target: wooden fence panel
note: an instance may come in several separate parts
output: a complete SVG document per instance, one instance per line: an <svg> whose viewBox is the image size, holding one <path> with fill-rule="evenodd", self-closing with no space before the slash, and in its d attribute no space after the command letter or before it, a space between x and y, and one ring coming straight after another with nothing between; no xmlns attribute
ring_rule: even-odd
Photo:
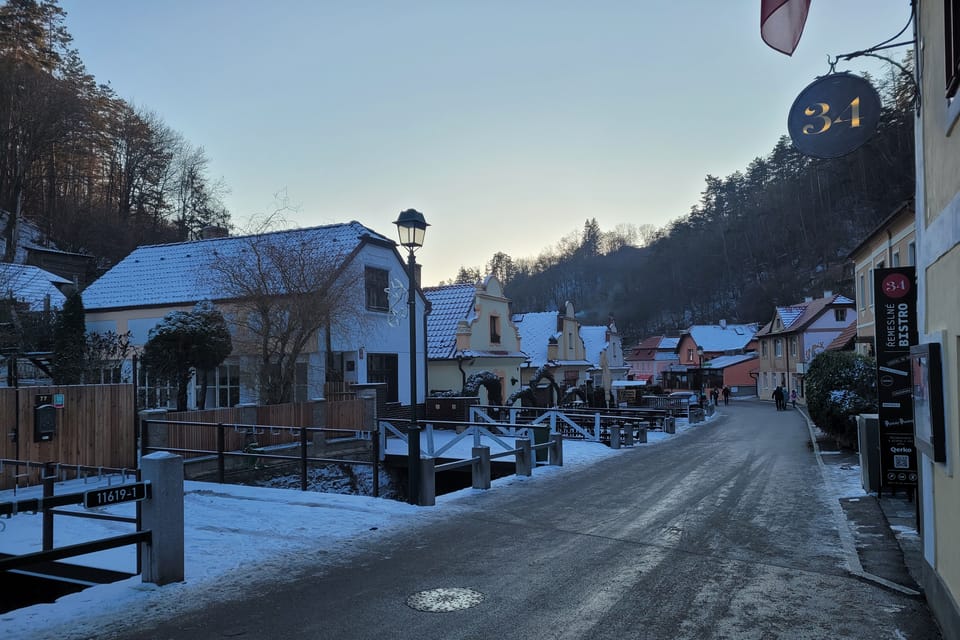
<svg viewBox="0 0 960 640"><path fill-rule="evenodd" d="M0 414L5 425L2 449L5 458L37 462L57 462L63 466L80 465L84 466L134 469L136 465L135 402L133 386L128 384L111 385L86 385L27 387L0 390ZM42 394L63 394L63 406L56 409L56 432L50 441L34 442L34 412L37 396ZM5 470L0 476L0 487L7 488L13 486L12 475ZM8 434L17 425L18 441L14 444ZM34 485L38 479L32 476L28 481Z"/></svg>

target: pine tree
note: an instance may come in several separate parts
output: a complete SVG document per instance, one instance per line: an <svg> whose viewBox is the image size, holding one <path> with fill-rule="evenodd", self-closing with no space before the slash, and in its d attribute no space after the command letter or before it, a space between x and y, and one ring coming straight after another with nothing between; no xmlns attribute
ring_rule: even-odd
<svg viewBox="0 0 960 640"><path fill-rule="evenodd" d="M81 295L79 291L74 291L67 298L55 321L54 334L54 351L52 372L54 383L59 385L78 384L83 383L84 363L86 344L85 312Z"/></svg>

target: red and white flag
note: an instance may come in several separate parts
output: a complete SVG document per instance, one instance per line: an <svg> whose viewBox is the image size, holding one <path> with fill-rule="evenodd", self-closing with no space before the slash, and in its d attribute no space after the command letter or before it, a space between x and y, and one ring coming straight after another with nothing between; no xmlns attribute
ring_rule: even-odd
<svg viewBox="0 0 960 640"><path fill-rule="evenodd" d="M760 23L761 37L768 46L787 55L792 55L798 44L804 28L811 0L761 0L761 14Z"/></svg>

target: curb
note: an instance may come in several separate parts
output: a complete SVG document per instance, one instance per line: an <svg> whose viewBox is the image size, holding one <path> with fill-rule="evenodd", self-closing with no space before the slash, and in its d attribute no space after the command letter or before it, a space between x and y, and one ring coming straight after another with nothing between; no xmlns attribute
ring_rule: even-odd
<svg viewBox="0 0 960 640"><path fill-rule="evenodd" d="M903 594L914 597L922 597L923 593L915 589L898 584L864 570L855 546L852 532L849 523L838 501L832 501L832 508L838 523L838 531L843 548L848 572L854 577ZM802 414L806 422L811 443L821 474L826 484L830 482L814 431L815 426L805 409L798 407L798 412Z"/></svg>

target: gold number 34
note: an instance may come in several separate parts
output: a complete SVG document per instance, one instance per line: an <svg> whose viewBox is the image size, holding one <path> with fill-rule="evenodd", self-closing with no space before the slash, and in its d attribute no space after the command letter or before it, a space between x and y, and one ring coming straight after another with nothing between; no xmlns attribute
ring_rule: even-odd
<svg viewBox="0 0 960 640"><path fill-rule="evenodd" d="M812 106L805 109L804 114L809 117L819 120L821 126L818 130L814 124L807 124L802 129L802 133L806 135L818 135L826 132L834 125L838 125L844 123L848 123L851 128L861 127L860 108L860 100L859 96L852 100L844 111L836 118L831 118L828 114L830 110L830 104L821 102L816 103ZM845 119L843 116L849 112L850 117Z"/></svg>

